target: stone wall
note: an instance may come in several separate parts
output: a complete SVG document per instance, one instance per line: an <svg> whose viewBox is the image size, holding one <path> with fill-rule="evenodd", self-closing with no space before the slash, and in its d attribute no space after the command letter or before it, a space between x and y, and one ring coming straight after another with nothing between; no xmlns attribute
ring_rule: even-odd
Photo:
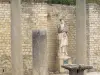
<svg viewBox="0 0 100 75"><path fill-rule="evenodd" d="M30 71L32 74L32 30L37 29L46 29L47 31L47 7L46 6L48 5L44 4L31 4L23 3L22 6L22 16L21 14L22 20L22 45L24 61L23 60L24 63L25 75L29 74L27 75L29 75Z"/></svg>
<svg viewBox="0 0 100 75"><path fill-rule="evenodd" d="M3 68L5 71L10 73L11 69L11 43L10 38L11 40L10 30L11 32L10 23L11 23L10 16L10 5L8 4L0 4L0 73L2 73Z"/></svg>
<svg viewBox="0 0 100 75"><path fill-rule="evenodd" d="M88 24L89 22L88 26L89 24L89 47L88 52L89 50L88 54L89 52L89 64L94 66L95 69L99 71L100 71L100 6L96 4L92 4L92 3L88 5L89 7L88 11L89 13L88 20L89 18L88 22L89 20Z"/></svg>
<svg viewBox="0 0 100 75"><path fill-rule="evenodd" d="M21 23L22 35L22 44L23 56L24 72L25 75L31 75L32 71L32 35L31 37L32 33L32 30L37 29L46 29L47 31L47 8L46 6L48 5L44 4L30 4L32 5L25 3L24 2L21 6L22 9L21 14L21 21L22 25ZM4 67L5 73L9 73L8 72L11 73L11 32L10 34L11 30L11 22L10 18L11 14L10 10L11 12L10 4L6 3L2 3L4 4L0 4L0 71L1 71L0 73L2 73ZM7 71L6 70L7 68Z"/></svg>
<svg viewBox="0 0 100 75"><path fill-rule="evenodd" d="M56 65L55 67L56 62L57 50L57 26L59 23L59 19L62 18L64 19L69 28L68 34L69 40L69 55L72 55L70 56L75 57L75 31L76 33L75 28L75 7L71 6L67 6L63 5L64 6L58 5L52 5L52 6L44 4L40 5L42 4L30 4L32 5L28 4L24 3L23 5L22 3L22 37L23 55L25 56L24 61L27 61L25 62L28 67L29 65L30 64L30 69L31 68L32 60L31 62L32 58L31 56L32 54L32 48L31 43L32 45L31 38L32 40L31 35L31 33L33 29L47 29L47 41L48 57L48 61L49 71L56 71ZM25 55L30 55L29 58ZM29 62L26 60L29 60L30 63Z"/></svg>
<svg viewBox="0 0 100 75"><path fill-rule="evenodd" d="M32 36L32 30L37 29L46 29L47 31L47 41L48 57L48 61L49 71L56 71L56 65L55 67L56 62L57 50L58 45L57 36L57 25L60 24L59 21L59 19L63 18L65 22L68 27L68 38L69 43L68 52L70 56L74 59L75 59L76 45L76 41L75 43L76 37L76 26L75 21L76 23L75 16L75 6L57 5L38 4L30 4L24 3L20 6L22 7L21 16L22 40L23 60L24 66L24 71L25 75L31 75L32 71ZM3 68L7 69L7 72L11 72L11 39L10 41L11 33L10 35L11 30L10 26L11 24L10 15L10 4L4 3L5 4L0 4L0 63L1 67L0 68L3 69ZM98 5L94 4L89 4L87 9L89 14L87 20L88 21L87 28L89 32L88 35L88 49L89 64L93 65L97 68L99 64L99 58L100 56L94 53L98 53L100 52L99 49L99 36L100 38L99 31L100 28L99 23L100 17L99 12L100 14L100 9ZM97 59L98 59L96 62L94 61ZM8 69L9 67L9 71Z"/></svg>
<svg viewBox="0 0 100 75"><path fill-rule="evenodd" d="M73 6L59 5L55 4L57 5L49 5L48 8L48 17L47 15L48 23L49 23L47 27L48 29L48 35L49 33L48 37L49 43L48 41L49 49L48 47L49 53L49 61L50 59L49 63L50 71L53 71L57 69L55 67L57 66L54 64L58 63L54 60L56 60L58 47L57 32L57 25L60 24L60 19L63 19L64 20L66 25L67 25L68 29L68 36L69 40L68 38L69 43L68 52L70 56L74 58L75 56L75 50L76 52L75 48L76 50L75 46L76 48L75 43L76 45L75 40L76 36L75 38L76 33L75 35L76 31L75 24L75 7Z"/></svg>
<svg viewBox="0 0 100 75"><path fill-rule="evenodd" d="M69 52L71 56L71 54L70 52L74 53L72 55L72 56L76 55L74 54L75 48L75 27L74 20L75 22L74 16L76 15L73 15L74 11L75 8L72 6L64 6L56 5L50 6L49 4L49 6L45 4L30 4L32 5L25 3L22 4L21 20L22 24L21 23L22 29L22 43L23 57L24 61L23 59L25 71L26 73L27 71L32 69L32 38L31 39L32 30L37 29L46 29L47 31L48 38L47 39L48 58L49 71L55 71L56 57L57 51L56 53L57 49L57 26L59 23L59 19L62 18L66 21L66 25L70 26L69 27L69 29L68 36L70 37L69 42L70 40L69 45L70 45L69 48ZM0 33L1 31L0 35L1 39L0 40L1 40L0 47L1 45L1 49L0 52L2 57L2 55L5 56L6 54L8 58L8 55L10 60L12 59L10 59L11 55L10 42L11 41L10 38L10 21L11 23L10 18L10 5L8 4L2 4L0 5L4 8L1 8L2 11L0 11L1 12L3 13L0 13L1 14L0 18L1 24L0 23L1 28ZM10 61L8 62L12 63ZM3 7L4 5L5 7ZM48 11L47 9L48 7ZM67 17L64 17L65 16Z"/></svg>

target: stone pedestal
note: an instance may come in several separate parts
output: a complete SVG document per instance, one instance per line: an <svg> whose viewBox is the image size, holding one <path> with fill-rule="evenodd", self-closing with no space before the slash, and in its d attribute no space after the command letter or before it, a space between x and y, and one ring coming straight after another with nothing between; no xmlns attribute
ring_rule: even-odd
<svg viewBox="0 0 100 75"><path fill-rule="evenodd" d="M64 65L71 64L72 64L71 59L70 57L64 58L59 58L58 56L57 60L58 64L57 63L57 68L60 73L62 73L69 72L60 66Z"/></svg>
<svg viewBox="0 0 100 75"><path fill-rule="evenodd" d="M74 64L70 64L72 65L63 65L62 67L65 69L69 70L69 75L84 75L84 70L88 69L92 69L93 67L92 66L80 65Z"/></svg>

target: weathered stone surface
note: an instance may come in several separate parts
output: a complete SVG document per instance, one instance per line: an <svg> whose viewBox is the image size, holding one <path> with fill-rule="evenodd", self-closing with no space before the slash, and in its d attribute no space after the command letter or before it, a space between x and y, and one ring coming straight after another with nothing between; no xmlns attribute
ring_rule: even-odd
<svg viewBox="0 0 100 75"><path fill-rule="evenodd" d="M76 0L76 63L79 64L85 64L86 66L87 62L87 39L86 35L87 37L86 32L86 0Z"/></svg>
<svg viewBox="0 0 100 75"><path fill-rule="evenodd" d="M76 34L75 21L75 16L74 11L75 13L75 7L73 6L68 6L64 5L60 6L59 4L54 5L54 3L52 6L48 6L48 17L47 15L48 23L47 27L48 29L48 43L49 57L50 57L49 62L49 69L50 71L54 71L58 69L59 68L56 69L55 63L58 63L54 61L56 60L55 56L57 56L58 47L57 36L57 25L60 24L59 18L60 20L62 17L65 22L65 24L68 28L68 39L69 37L68 42L69 40L68 52L69 56L74 57L75 57L76 45L75 47L76 43L75 40L76 36L75 38Z"/></svg>
<svg viewBox="0 0 100 75"><path fill-rule="evenodd" d="M74 6L60 5L54 5L50 6L45 4L37 4L39 5L32 3L31 5L26 3L24 3L20 6L22 6L21 20L22 34L22 46L24 61L23 59L24 65L24 72L29 72L30 74L32 67L32 45L31 38L32 40L31 33L33 29L49 28L47 30L48 34L47 32L48 39L47 37L47 43L48 47L46 48L50 51L48 52L49 54L48 59L49 59L48 63L49 67L49 71L55 71L55 65L57 49L57 39L56 41L57 35L56 37L57 30L56 25L59 24L58 19L58 17L62 16L66 19L64 19L68 25L68 31L69 43L68 52L72 57L75 57L76 47L76 27L75 23L76 21L75 12L75 8ZM100 57L98 56L100 52L100 41L97 40L100 40L100 32L99 34L100 28L100 17L99 13L100 9L99 9L100 7L96 4L90 3L92 4L87 4L88 6L87 8L89 13L87 15L87 22L88 20L87 26L87 30L88 30L87 34L89 38L87 39L88 41L87 47L89 48L87 49L88 55L88 62L89 64L94 66L96 70L98 67L98 71L100 69L99 64L100 66ZM0 3L0 61L3 55L5 54L10 57L9 59L7 57L7 60L12 59L11 58L11 33L10 35L11 29L11 25L10 27L11 20L10 18L11 14L10 10L11 12L10 4L3 3ZM5 62L3 66L2 64L2 67L6 65ZM10 67L11 69L11 65L7 65ZM4 58L3 61L5 61ZM11 63L11 61L8 62ZM72 58L74 59L76 58ZM3 63L2 61L1 63ZM95 54L96 53L98 54Z"/></svg>
<svg viewBox="0 0 100 75"><path fill-rule="evenodd" d="M11 51L12 65L12 75L23 75L23 60L22 49L21 36L22 38L21 33L21 23L20 8L21 0L12 0L11 3Z"/></svg>
<svg viewBox="0 0 100 75"><path fill-rule="evenodd" d="M33 52L33 75L48 75L48 60L47 62L48 57L47 46L47 35L45 30L33 30L32 35L32 40L33 38L32 42L34 44L32 46L33 50L32 54Z"/></svg>
<svg viewBox="0 0 100 75"><path fill-rule="evenodd" d="M80 67L77 65L67 65L65 66L61 66L64 68L69 70L69 75L77 75L77 69Z"/></svg>
<svg viewBox="0 0 100 75"><path fill-rule="evenodd" d="M92 69L93 67L92 66L80 65L74 64L70 64L72 65L67 65L61 66L64 68L69 70L69 75L84 75L84 70L88 69Z"/></svg>
<svg viewBox="0 0 100 75"><path fill-rule="evenodd" d="M96 70L100 71L100 8L99 10L100 6L99 5L91 3L91 4L88 5L89 9L88 8L89 13L88 17L89 15L88 21L89 19L89 26L88 24L89 28L89 33L88 34L89 38L88 36L89 40L88 39L89 43L88 46L89 44L88 49L89 53L88 51L89 57L89 64L94 66L94 70Z"/></svg>
<svg viewBox="0 0 100 75"><path fill-rule="evenodd" d="M68 65L70 64L66 65L63 65L62 67L69 70L78 69L79 67L79 65L73 64Z"/></svg>

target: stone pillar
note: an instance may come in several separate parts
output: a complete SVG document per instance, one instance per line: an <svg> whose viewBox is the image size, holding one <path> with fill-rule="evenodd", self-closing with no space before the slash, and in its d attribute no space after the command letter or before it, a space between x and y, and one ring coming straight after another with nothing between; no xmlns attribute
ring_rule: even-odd
<svg viewBox="0 0 100 75"><path fill-rule="evenodd" d="M33 55L33 75L48 75L48 59L47 61L48 57L47 44L47 35L45 30L33 30L32 35L32 43L33 53L32 51Z"/></svg>
<svg viewBox="0 0 100 75"><path fill-rule="evenodd" d="M11 52L12 66L12 70L13 74L11 75L23 75L23 64L22 55L21 40L21 29L20 14L20 0L11 0Z"/></svg>
<svg viewBox="0 0 100 75"><path fill-rule="evenodd" d="M86 0L76 0L76 63L79 64L87 64L86 56L87 56L86 52L87 48L86 37Z"/></svg>

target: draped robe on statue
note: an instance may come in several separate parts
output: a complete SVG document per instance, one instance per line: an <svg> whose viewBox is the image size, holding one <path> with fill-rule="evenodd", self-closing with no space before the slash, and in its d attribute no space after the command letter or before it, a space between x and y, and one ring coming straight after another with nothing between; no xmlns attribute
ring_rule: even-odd
<svg viewBox="0 0 100 75"><path fill-rule="evenodd" d="M58 27L58 33L59 47L58 55L60 58L64 58L68 57L67 49L68 47L68 39L66 26L64 25L64 21L60 21L62 22Z"/></svg>

